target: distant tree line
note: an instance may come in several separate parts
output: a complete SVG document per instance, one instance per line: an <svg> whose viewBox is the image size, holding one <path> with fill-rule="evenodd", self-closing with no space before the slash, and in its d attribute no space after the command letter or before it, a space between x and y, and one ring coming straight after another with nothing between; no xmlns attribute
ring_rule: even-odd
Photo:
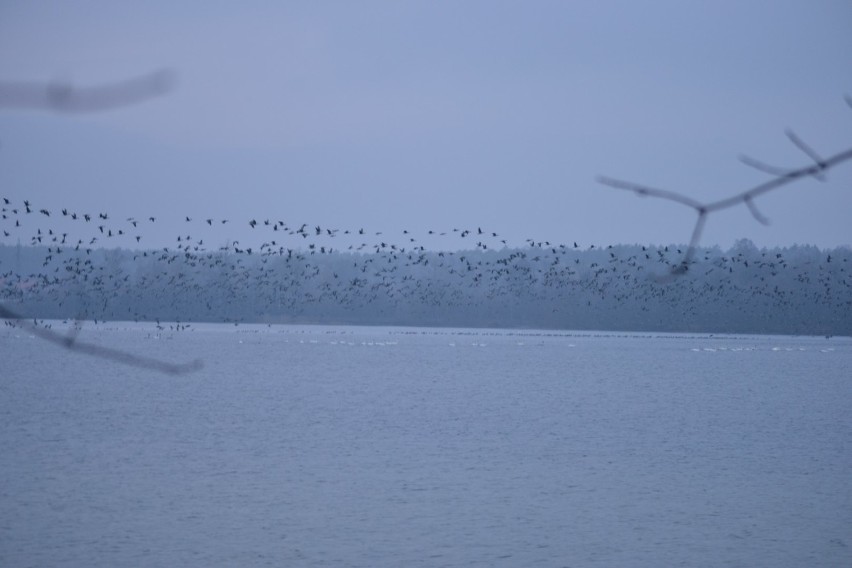
<svg viewBox="0 0 852 568"><path fill-rule="evenodd" d="M698 248L684 276L666 284L654 278L682 262L683 252L677 247L622 245L581 251L563 245L446 252L434 251L373 253L292 251L282 254L251 254L231 252L144 251L120 249L62 250L29 246L0 246L0 301L26 318L158 321L253 322L433 326L508 327L560 329L852 335L852 249L821 250L812 246L760 249L744 238L727 251L716 248Z"/></svg>

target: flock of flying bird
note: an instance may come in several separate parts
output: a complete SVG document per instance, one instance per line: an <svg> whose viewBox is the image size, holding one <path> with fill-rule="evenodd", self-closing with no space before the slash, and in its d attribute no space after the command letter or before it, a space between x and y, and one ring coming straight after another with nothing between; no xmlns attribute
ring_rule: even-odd
<svg viewBox="0 0 852 568"><path fill-rule="evenodd" d="M477 227L392 235L360 228L342 229L262 218L241 221L185 216L179 221L186 229L167 246L146 248L146 232L158 226L156 216L117 218L107 212L79 213L67 208L56 210L3 198L1 226L4 255L0 256L0 301L20 312L41 317L153 320L282 321L456 325L489 325L613 329L676 329L702 331L758 331L838 334L852 332L852 280L848 272L852 252L845 248L825 253L810 247L770 251L701 249L685 275L665 283L656 278L678 265L684 253L676 247L632 246L587 247L529 239L520 247L512 247L496 232ZM242 237L210 248L205 242L221 241L224 229L242 223Z"/></svg>
<svg viewBox="0 0 852 568"><path fill-rule="evenodd" d="M75 250L87 250L99 246L120 246L127 241L110 242L105 239L132 238L137 245L141 243L145 223L154 224L158 219L154 216L142 218L129 217L123 223L118 223L107 213L77 213L63 207L60 215L67 220L91 223L93 236L73 242L68 240L69 233L51 228L37 228L35 233L26 237L33 246L44 245L65 247L72 245ZM279 220L267 219L260 221L252 219L246 222L251 229L268 229L280 239L293 236L305 239L309 237L333 237L350 235L359 237L382 236L382 232L368 233L362 228L351 230L330 229L301 223L297 228ZM14 207L8 198L3 198L4 205L2 209L3 235L8 238L14 236L15 229L20 229L22 216L36 213L51 219L51 211L44 208L37 209L25 199L19 207ZM269 254L283 254L285 247L272 239L253 251L251 246L240 247L239 240L219 250L231 249L236 253L248 253L257 252ZM489 245L482 241L499 236L496 232L487 232L478 227L474 229L453 229L452 232L463 238L467 237L478 238L475 247L486 251ZM178 235L178 249L201 251L206 251L201 240L193 243L192 237ZM361 251L371 246L377 250L385 248L397 250L397 246L380 240L371 245L363 241L357 246L350 244L347 249ZM406 246L413 250L426 250L423 246L414 245L417 241L408 230L402 230L408 242L399 249L404 252ZM199 221L208 227L229 224L229 220L207 218ZM313 243L308 245L309 251L325 253L334 251L331 246L319 246ZM445 236L449 233L430 230L425 234ZM187 224L195 222L191 216L185 216L184 220ZM507 241L500 238L499 243L505 246Z"/></svg>

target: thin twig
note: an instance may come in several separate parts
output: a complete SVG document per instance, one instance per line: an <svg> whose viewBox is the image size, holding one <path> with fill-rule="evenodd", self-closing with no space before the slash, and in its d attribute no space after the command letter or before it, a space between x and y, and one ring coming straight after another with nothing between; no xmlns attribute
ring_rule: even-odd
<svg viewBox="0 0 852 568"><path fill-rule="evenodd" d="M153 358L135 355L124 351L86 342L77 341L78 330L76 325L71 329L68 335L63 335L46 328L38 326L12 311L0 305L0 317L16 321L17 325L27 330L40 338L69 350L134 367L158 371L166 374L179 375L199 370L203 367L203 363L197 359L187 363L171 363Z"/></svg>
<svg viewBox="0 0 852 568"><path fill-rule="evenodd" d="M628 190L634 192L638 195L643 197L648 196L661 198L677 202L695 209L699 209L703 206L700 202L683 195L671 191L658 189L629 182L606 177L600 175L597 179L598 182L615 188Z"/></svg>
<svg viewBox="0 0 852 568"><path fill-rule="evenodd" d="M173 89L175 81L175 75L172 71L163 69L123 81L86 88L79 88L67 83L0 82L0 108L47 110L65 113L101 112L142 102L167 93Z"/></svg>
<svg viewBox="0 0 852 568"><path fill-rule="evenodd" d="M746 197L744 200L745 203L755 219L762 224L768 226L770 223L769 219L762 214L757 208L753 201L750 197Z"/></svg>
<svg viewBox="0 0 852 568"><path fill-rule="evenodd" d="M775 176L779 176L786 175L791 170L769 165L745 155L740 155L739 158L742 163L765 173Z"/></svg>
<svg viewBox="0 0 852 568"><path fill-rule="evenodd" d="M795 145L804 153L812 159L817 166L822 166L823 160L818 154L797 135L791 129L787 129L785 133L790 140ZM819 171L813 174L815 178L821 181L825 179L821 172L825 168L820 167Z"/></svg>

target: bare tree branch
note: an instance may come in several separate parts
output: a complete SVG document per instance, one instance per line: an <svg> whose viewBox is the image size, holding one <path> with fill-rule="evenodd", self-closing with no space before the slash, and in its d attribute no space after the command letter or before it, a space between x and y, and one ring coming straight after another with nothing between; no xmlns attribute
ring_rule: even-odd
<svg viewBox="0 0 852 568"><path fill-rule="evenodd" d="M17 325L27 330L40 338L69 350L134 367L153 370L172 375L177 375L199 370L203 367L203 362L197 359L187 363L171 363L152 358L135 355L124 351L86 342L76 341L80 329L75 325L66 336L46 328L38 326L12 311L0 305L0 317L16 321Z"/></svg>
<svg viewBox="0 0 852 568"><path fill-rule="evenodd" d="M0 82L0 108L47 110L65 113L101 112L136 104L167 93L172 90L175 82L174 72L164 69L119 82L81 89L62 83L47 84L16 82ZM0 304L0 317L12 320L38 337L69 350L139 368L148 369L175 375L195 371L203 366L199 359L188 363L174 364L90 343L77 341L78 327L74 326L66 336L36 325Z"/></svg>
<svg viewBox="0 0 852 568"><path fill-rule="evenodd" d="M86 88L78 88L66 83L0 82L0 108L46 110L67 113L101 112L123 107L145 101L166 94L174 88L175 76L172 71L163 69L123 81Z"/></svg>
<svg viewBox="0 0 852 568"><path fill-rule="evenodd" d="M685 273L698 245L708 214L744 203L754 218L762 224L769 224L769 220L755 207L754 198L793 182L801 178L811 176L824 181L824 172L842 162L852 159L852 149L845 150L826 159L822 158L793 132L788 129L786 134L793 144L814 161L812 165L790 170L773 167L744 156L739 157L745 164L775 176L774 178L740 193L714 202L703 203L676 192L653 188L631 182L600 176L596 179L600 183L614 188L629 190L642 197L649 196L676 202L695 210L698 215L687 250L679 263L671 269L671 276L677 276ZM852 97L845 95L845 100L852 107Z"/></svg>

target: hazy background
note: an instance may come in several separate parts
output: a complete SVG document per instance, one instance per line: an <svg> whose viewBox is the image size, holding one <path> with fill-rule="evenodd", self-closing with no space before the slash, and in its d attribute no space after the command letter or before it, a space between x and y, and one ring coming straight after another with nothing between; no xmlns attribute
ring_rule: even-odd
<svg viewBox="0 0 852 568"><path fill-rule="evenodd" d="M486 227L517 245L530 238L582 244L687 242L695 214L668 202L639 198L595 183L595 175L604 174L677 191L705 201L738 192L767 178L736 161L740 152L779 166L804 166L809 160L782 135L789 126L824 156L852 146L852 110L842 100L852 90L852 4L846 1L762 2L254 2L246 4L195 2L0 2L0 80L68 81L80 87L119 80L167 66L177 72L178 88L168 96L117 111L75 116L0 110L0 196L41 207L110 212L115 218L157 216L161 222L146 229L144 246L173 241L185 216L232 219L214 239L241 238L252 218L391 232ZM852 243L852 167L846 163L830 173L826 185L808 179L760 199L757 204L774 223L768 228L757 224L743 206L711 216L701 244L729 245L744 236L761 246L807 243L827 247Z"/></svg>

